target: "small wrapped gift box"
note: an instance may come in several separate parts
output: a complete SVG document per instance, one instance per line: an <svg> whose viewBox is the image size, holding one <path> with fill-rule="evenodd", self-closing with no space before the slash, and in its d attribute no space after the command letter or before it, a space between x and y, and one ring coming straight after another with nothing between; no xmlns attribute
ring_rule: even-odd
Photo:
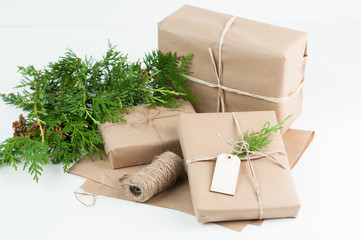
<svg viewBox="0 0 361 240"><path fill-rule="evenodd" d="M267 110L275 110L279 122L292 113L292 118L287 121L281 132L283 134L300 114L302 105L302 94L304 75L307 57L307 37L306 33L215 12L191 6L185 5L158 24L158 41L159 49L163 52L173 51L181 55L194 54L190 71L195 72L187 76L189 80L188 85L197 95L201 102L194 104L195 111L200 113L207 112L262 111Z"/></svg>
<svg viewBox="0 0 361 240"><path fill-rule="evenodd" d="M271 143L259 153L269 157L263 157L247 161L241 161L234 196L211 191L212 180L216 164L215 160L220 154L229 153L231 149L230 141L236 142L241 138L242 134L248 130L260 131L267 120L272 125L278 124L274 111L256 111L254 112L187 114L180 116L178 133L187 170L195 214L199 222L210 222L236 220L295 217L299 211L300 205L281 135L279 131L270 136ZM280 154L275 157L275 153ZM238 131L237 122L239 127Z"/></svg>
<svg viewBox="0 0 361 240"><path fill-rule="evenodd" d="M130 110L130 114L124 114L125 123L114 123L108 122L99 126L99 130L105 143L104 148L106 153L109 158L111 166L114 169L150 163L156 155L158 155L165 151L171 151L181 156L181 150L177 132L177 126L180 115L186 113L194 113L194 109L190 103L179 99L177 103L183 106L176 109L171 109L162 107L150 108L145 105L136 106L134 110Z"/></svg>

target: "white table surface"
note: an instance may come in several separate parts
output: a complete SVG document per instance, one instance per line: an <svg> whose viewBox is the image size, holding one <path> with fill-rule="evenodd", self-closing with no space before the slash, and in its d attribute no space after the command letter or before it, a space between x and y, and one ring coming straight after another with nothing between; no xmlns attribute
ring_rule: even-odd
<svg viewBox="0 0 361 240"><path fill-rule="evenodd" d="M296 1L142 1L69 1L10 1L0 0L0 92L9 93L20 80L16 65L25 66L32 64L39 67L57 59L69 47L81 56L87 54L99 57L106 51L108 39L133 60L157 47L157 22L186 3L308 32L309 36L309 58L306 75L303 114L294 124L294 128L316 131L315 139L293 171L294 176L302 204L301 211L296 219L267 220L261 227L249 226L240 233L212 224L199 224L193 216L167 209L133 203L101 196L94 207L85 207L75 200L73 193L85 180L80 177L63 173L62 166L46 166L39 183L35 183L27 172L17 171L7 166L0 167L0 239L123 239L127 237L157 239L261 239L297 239L349 237L353 239L360 239L359 220L361 200L360 194L361 174L361 130L360 90L361 86L361 10L356 1ZM0 102L0 142L13 135L11 125L21 112Z"/></svg>

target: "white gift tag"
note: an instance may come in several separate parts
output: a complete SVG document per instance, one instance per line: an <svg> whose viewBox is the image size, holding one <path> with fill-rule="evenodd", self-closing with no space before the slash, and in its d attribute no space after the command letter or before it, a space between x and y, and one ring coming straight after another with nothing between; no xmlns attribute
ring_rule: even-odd
<svg viewBox="0 0 361 240"><path fill-rule="evenodd" d="M239 158L235 155L228 154L222 153L217 158L214 172L210 191L217 192L232 195L234 195L236 189L239 171L241 162Z"/></svg>

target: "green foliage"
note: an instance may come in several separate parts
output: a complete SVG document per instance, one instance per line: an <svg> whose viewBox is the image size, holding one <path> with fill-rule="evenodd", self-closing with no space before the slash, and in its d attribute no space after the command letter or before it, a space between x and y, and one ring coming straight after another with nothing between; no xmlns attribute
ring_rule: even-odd
<svg viewBox="0 0 361 240"><path fill-rule="evenodd" d="M159 51L154 51L144 57L143 61L129 62L126 56L115 50L115 46L109 45L109 49L101 60L96 60L91 57L79 58L73 51L69 50L58 61L50 63L40 71L31 66L18 68L22 78L18 93L3 94L2 98L6 103L20 108L27 114L25 119L21 114L19 121L13 123L14 137L8 139L0 144L0 165L11 165L16 169L22 161L24 166L33 176L37 182L41 174L43 165L51 163L64 165L64 171L74 162L87 154L102 153L100 146L103 142L97 126L107 120L113 122L124 121L122 111L129 114L128 109L141 104L147 104L151 107L160 105L171 108L179 107L176 102L178 97L193 102L197 101L191 90L183 87L187 80L182 74L189 73L188 69L192 55L179 57L171 53L164 54Z"/></svg>
<svg viewBox="0 0 361 240"><path fill-rule="evenodd" d="M177 57L176 53L169 52L165 54L160 55L155 50L150 54L146 55L144 59L144 63L149 70L152 75L160 71L163 74L158 74L153 82L151 84L153 88L159 88L160 86L164 86L163 89L170 91L174 90L182 94L184 100L192 102L198 101L193 94L191 89L183 87L187 80L182 74L186 74L189 73L188 69L191 62L192 55L184 56ZM164 99L166 106L170 107L174 106L172 101L168 101L165 95ZM163 92L159 92L154 94L157 96L161 96ZM179 68L174 69L174 66L179 66Z"/></svg>
<svg viewBox="0 0 361 240"><path fill-rule="evenodd" d="M264 148L268 146L272 141L272 139L270 139L271 134L283 128L283 124L292 116L292 114L287 117L281 122L280 123L273 126L270 126L270 122L267 121L259 132L251 131L251 133L248 129L243 135L244 140L249 144L249 151L259 151ZM236 155L239 157L244 157L246 156L246 152L244 152L244 148L242 148L242 143L238 143L239 148L234 150L239 152L243 152Z"/></svg>

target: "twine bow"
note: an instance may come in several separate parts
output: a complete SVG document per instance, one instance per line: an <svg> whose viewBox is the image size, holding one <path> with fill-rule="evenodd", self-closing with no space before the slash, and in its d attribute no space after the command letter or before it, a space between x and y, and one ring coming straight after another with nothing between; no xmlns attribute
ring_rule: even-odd
<svg viewBox="0 0 361 240"><path fill-rule="evenodd" d="M275 155L285 155L285 152L275 152L271 153L258 151L249 151L249 143L244 139L243 134L240 128L238 120L236 113L232 112L232 116L235 123L240 136L240 139L236 141L227 138L218 133L216 135L232 146L228 154L235 154L233 155L242 154L246 153L246 157L240 157L240 160L246 160L248 164L256 194L258 203L259 213L259 220L263 219L263 207L262 200L260 196L260 190L253 166L251 160L260 159L258 158L266 157L272 160L277 164L284 169L286 168L285 165L276 158ZM216 160L216 157L210 157L208 158L202 158L187 160L187 164L189 163L203 161L212 161Z"/></svg>
<svg viewBox="0 0 361 240"><path fill-rule="evenodd" d="M216 62L211 48L208 49L212 63L213 68L216 74L217 84L212 83L187 75L182 75L192 81L206 86L214 88L218 88L217 105L217 112L225 112L225 108L224 91L255 98L264 100L269 102L278 103L284 103L294 96L299 93L303 86L304 73L302 71L300 75L301 79L300 84L285 97L271 97L254 94L224 86L223 83L222 55L223 45L224 39L229 29L233 23L237 18L237 16L232 16L227 22L221 34L219 42L218 53L218 70L217 67Z"/></svg>

